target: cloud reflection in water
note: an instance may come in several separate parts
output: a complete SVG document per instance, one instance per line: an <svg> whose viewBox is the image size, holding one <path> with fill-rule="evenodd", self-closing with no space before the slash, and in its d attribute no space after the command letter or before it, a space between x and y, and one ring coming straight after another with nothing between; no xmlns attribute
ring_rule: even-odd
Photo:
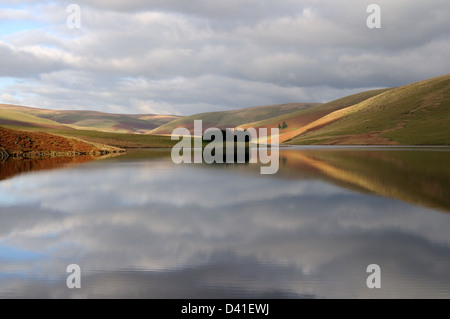
<svg viewBox="0 0 450 319"><path fill-rule="evenodd" d="M240 297L442 297L450 297L450 215L390 199L355 193L318 180L299 179L285 180L272 177L245 175L231 169L205 169L201 166L175 166L168 161L159 160L151 162L116 161L108 163L96 163L60 170L23 175L0 183L0 245L34 254L33 259L14 258L14 254L0 254L0 296L51 297L147 297L151 298ZM65 287L66 265L78 263L83 271L83 289L71 292ZM366 288L366 266L377 262L382 268L382 289L375 291Z"/></svg>

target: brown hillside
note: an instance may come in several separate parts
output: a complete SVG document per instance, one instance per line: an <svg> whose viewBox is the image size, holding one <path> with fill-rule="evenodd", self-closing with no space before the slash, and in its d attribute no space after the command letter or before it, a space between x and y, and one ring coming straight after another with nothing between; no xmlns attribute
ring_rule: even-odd
<svg viewBox="0 0 450 319"><path fill-rule="evenodd" d="M25 157L42 155L46 156L59 155L71 155L88 154L105 153L105 150L102 150L96 146L79 140L67 138L47 133L35 132L27 132L8 129L0 127L0 152L5 156L5 151L10 156L21 156Z"/></svg>

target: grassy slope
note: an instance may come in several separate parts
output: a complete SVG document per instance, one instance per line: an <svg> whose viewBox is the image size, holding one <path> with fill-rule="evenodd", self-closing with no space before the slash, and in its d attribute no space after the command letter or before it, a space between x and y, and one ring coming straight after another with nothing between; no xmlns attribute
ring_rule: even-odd
<svg viewBox="0 0 450 319"><path fill-rule="evenodd" d="M294 104L272 105L273 106L254 107L243 109L219 112L214 112L198 114L179 119L158 128L152 131L153 134L170 134L176 127L184 127L192 130L194 120L203 120L203 127L216 127L221 129L232 128L251 122L259 121L282 114L291 113L300 109L307 108L317 104L311 103L302 104L296 103Z"/></svg>
<svg viewBox="0 0 450 319"><path fill-rule="evenodd" d="M425 145L450 144L450 75L443 76L419 82L393 89L340 111L330 114L314 124L305 132L291 140L287 144L390 144Z"/></svg>
<svg viewBox="0 0 450 319"><path fill-rule="evenodd" d="M2 113L13 112L18 112L27 116L22 116L22 121L26 122L29 120L36 123L36 118L46 120L54 124L57 123L70 127L78 129L83 129L96 130L108 132L135 133L147 133L159 126L170 122L179 118L178 116L144 115L111 114L92 111L63 111L49 110L12 105L0 104L0 120ZM33 119L29 119L30 115Z"/></svg>
<svg viewBox="0 0 450 319"><path fill-rule="evenodd" d="M170 137L166 136L152 135L132 134L103 132L84 130L75 130L71 131L54 131L55 134L71 137L75 137L90 142L104 144L122 148L166 148L174 146L179 141L172 141Z"/></svg>
<svg viewBox="0 0 450 319"><path fill-rule="evenodd" d="M19 111L15 111L7 109L0 109L0 125L17 125L33 127L45 127L49 128L70 129L56 122L50 120L37 117L36 116Z"/></svg>
<svg viewBox="0 0 450 319"><path fill-rule="evenodd" d="M45 132L65 137L76 138L90 143L94 143L122 148L164 148L171 147L177 143L177 141L172 141L169 136L150 135L138 134L115 133L87 130L78 130L56 129L37 127L11 126L6 127L17 130L32 132Z"/></svg>

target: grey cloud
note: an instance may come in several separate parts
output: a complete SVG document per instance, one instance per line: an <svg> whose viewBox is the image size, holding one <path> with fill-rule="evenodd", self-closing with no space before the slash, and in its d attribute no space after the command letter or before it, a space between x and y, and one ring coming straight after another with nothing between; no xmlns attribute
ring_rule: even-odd
<svg viewBox="0 0 450 319"><path fill-rule="evenodd" d="M224 2L198 1L81 1L82 15L82 30L70 30L65 25L65 3L43 3L26 7L37 12L34 18L47 25L38 29L8 35L0 48L5 58L0 62L0 75L27 80L17 85L7 87L1 95L32 106L58 108L95 109L105 111L140 113L144 110L161 113L175 113L188 114L257 105L293 102L324 102L356 92L374 88L398 86L446 73L450 70L450 63L446 56L450 46L450 27L447 22L450 10L445 1L379 1L382 11L382 30L369 30L366 26L366 7L371 1L357 2L344 0L322 3L310 0L269 1L237 0Z"/></svg>
<svg viewBox="0 0 450 319"><path fill-rule="evenodd" d="M185 14L192 15L214 19L231 20L235 21L239 19L246 20L254 20L283 13L292 12L293 8L299 8L312 2L311 1L291 0L286 0L280 3L275 3L269 0L234 0L218 3L210 1L200 0L193 0L188 2L176 0L153 0L149 1L139 0L123 2L124 1L111 1L96 0L92 1L80 1L87 5L106 10L135 12L144 10L174 12L180 14Z"/></svg>
<svg viewBox="0 0 450 319"><path fill-rule="evenodd" d="M60 60L51 56L51 55L44 52L40 53L36 53L31 50L27 50L16 48L0 42L0 57L1 55L0 64L1 76L8 77L37 77L39 74L62 68L62 64Z"/></svg>

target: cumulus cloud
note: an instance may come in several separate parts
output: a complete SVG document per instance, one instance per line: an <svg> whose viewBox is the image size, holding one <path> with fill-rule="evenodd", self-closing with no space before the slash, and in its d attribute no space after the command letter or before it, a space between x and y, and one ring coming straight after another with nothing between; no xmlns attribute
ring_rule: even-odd
<svg viewBox="0 0 450 319"><path fill-rule="evenodd" d="M368 1L340 0L326 3L309 0L290 0L278 2L265 0L235 0L226 2L165 0L143 1L80 1L82 29L69 29L66 25L68 3L17 1L6 1L5 8L0 9L0 17L6 21L33 21L39 23L39 27L25 27L1 36L0 49L2 56L0 76L16 78L16 84L2 87L1 97L15 92L13 97L24 104L61 109L93 109L105 111L140 113L189 114L265 104L296 102L323 102L371 88L396 86L447 73L450 68L450 62L445 55L450 49L450 27L447 21L450 9L444 0L420 1L377 1L382 10L382 29L372 31L366 27Z"/></svg>

